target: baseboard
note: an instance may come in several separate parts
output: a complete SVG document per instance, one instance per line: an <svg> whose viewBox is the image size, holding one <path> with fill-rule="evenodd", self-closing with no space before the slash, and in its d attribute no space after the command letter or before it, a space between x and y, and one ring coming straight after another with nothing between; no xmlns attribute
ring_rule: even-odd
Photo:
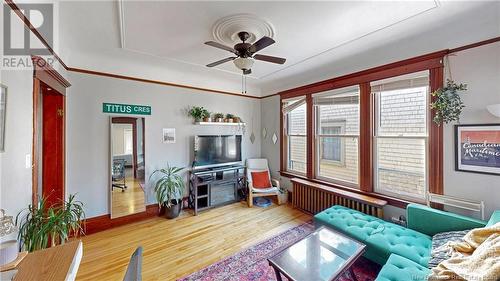
<svg viewBox="0 0 500 281"><path fill-rule="evenodd" d="M158 215L159 211L158 204L152 204L146 206L146 211L140 213L132 214L127 216L111 219L111 215L109 214L99 216L86 219L84 224L85 230L85 235L91 234L109 229L120 226L139 221L154 217Z"/></svg>

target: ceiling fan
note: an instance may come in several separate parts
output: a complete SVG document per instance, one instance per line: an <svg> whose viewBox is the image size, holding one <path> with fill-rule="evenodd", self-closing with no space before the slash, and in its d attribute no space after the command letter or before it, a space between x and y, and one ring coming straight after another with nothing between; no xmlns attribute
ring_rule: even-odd
<svg viewBox="0 0 500 281"><path fill-rule="evenodd" d="M232 48L216 42L212 41L205 42L205 44L214 47L228 51L236 55L208 64L207 67L212 67L231 61L235 64L236 67L242 70L244 75L251 74L251 68L255 60L259 60L279 64L284 64L286 60L285 58L256 54L259 51L275 43L275 42L272 38L265 36L260 39L253 44L247 43L246 41L251 35L247 32L243 31L238 33L238 36L242 42L237 44Z"/></svg>

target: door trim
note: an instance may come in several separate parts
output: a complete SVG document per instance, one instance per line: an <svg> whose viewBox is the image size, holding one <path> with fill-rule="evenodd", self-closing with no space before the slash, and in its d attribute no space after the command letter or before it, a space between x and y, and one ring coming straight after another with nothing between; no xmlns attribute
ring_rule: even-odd
<svg viewBox="0 0 500 281"><path fill-rule="evenodd" d="M63 194L65 199L66 193L65 187L66 165L66 103L66 89L72 85L65 79L41 57L36 56L32 56L33 66L33 124L32 147L32 199L32 205L36 208L38 205L38 199L39 193L38 188L40 183L39 180L40 173L41 147L42 146L41 139L42 129L41 131L42 118L41 114L42 110L42 87L47 86L64 96L63 109L64 114L63 123L63 161L62 165L63 169Z"/></svg>

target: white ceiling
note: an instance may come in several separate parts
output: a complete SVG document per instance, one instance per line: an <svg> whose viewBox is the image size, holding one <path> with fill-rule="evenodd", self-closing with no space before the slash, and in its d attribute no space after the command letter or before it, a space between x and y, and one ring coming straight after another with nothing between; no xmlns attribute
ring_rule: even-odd
<svg viewBox="0 0 500 281"><path fill-rule="evenodd" d="M58 4L59 24L59 34L58 51L69 66L109 72L171 82L239 92L241 77L240 71L230 62L212 69L205 67L208 63L230 56L231 53L204 45L205 41L213 40L212 27L217 20L226 16L243 13L252 14L274 26L276 43L258 53L288 58L284 66L257 61L252 69L249 91L257 95L266 94L307 83L366 68L446 48L450 48L494 37L500 35L500 2L466 2L404 1L380 2L376 1L294 2L260 2L228 1L214 2L126 1L122 2L98 1L94 2L62 1Z"/></svg>

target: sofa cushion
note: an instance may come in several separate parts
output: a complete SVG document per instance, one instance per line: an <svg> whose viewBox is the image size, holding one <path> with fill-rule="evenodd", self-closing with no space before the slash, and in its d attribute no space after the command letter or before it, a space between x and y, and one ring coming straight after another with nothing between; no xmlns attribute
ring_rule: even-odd
<svg viewBox="0 0 500 281"><path fill-rule="evenodd" d="M387 262L382 268L377 277L374 281L401 281L405 280L412 281L425 281L430 273L430 269L423 266L401 256L395 254L391 254Z"/></svg>
<svg viewBox="0 0 500 281"><path fill-rule="evenodd" d="M426 267L430 257L431 245L431 237L401 226L373 217L352 209L336 205L320 213L315 216L315 221L320 224L336 229L362 242L367 245L366 257L380 264L384 264L389 257L391 253L396 253L420 264Z"/></svg>

